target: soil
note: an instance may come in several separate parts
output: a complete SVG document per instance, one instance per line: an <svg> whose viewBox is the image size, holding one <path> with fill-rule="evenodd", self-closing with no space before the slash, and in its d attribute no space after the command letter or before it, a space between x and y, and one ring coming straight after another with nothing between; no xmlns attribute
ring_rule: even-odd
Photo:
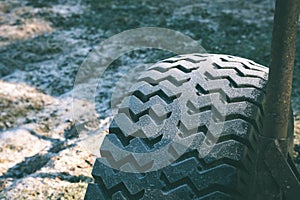
<svg viewBox="0 0 300 200"><path fill-rule="evenodd" d="M267 66L270 58L270 46L274 8L274 0L252 0L248 1L226 0L203 0L199 1L185 0L180 1L174 0L161 1L151 0L122 1L112 0L99 1L89 0L55 0L51 1L37 0L5 0L0 2L0 194L0 199L83 199L87 183L92 181L91 173L93 162L99 154L98 150L112 116L110 108L110 98L115 91L127 90L120 80L124 81L132 68L137 67L141 70L144 63L152 63L171 56L171 53L152 49L140 49L125 54L112 63L98 83L95 109L91 109L94 105L83 99L76 100L77 105L75 112L83 113L80 117L81 123L87 123L88 130L97 130L93 136L88 140L78 133L75 127L72 92L76 75L80 67L91 51L106 39L125 30L142 27L161 27L179 31L196 40L207 52L227 54L248 58ZM300 57L296 56L292 102L295 118L295 162L300 163ZM99 119L97 124L89 121L91 116ZM300 40L297 40L297 51L299 56Z"/></svg>

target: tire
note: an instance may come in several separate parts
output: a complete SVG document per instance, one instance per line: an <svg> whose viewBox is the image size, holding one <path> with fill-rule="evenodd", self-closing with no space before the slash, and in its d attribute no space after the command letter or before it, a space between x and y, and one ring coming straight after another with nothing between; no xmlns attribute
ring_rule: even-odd
<svg viewBox="0 0 300 200"><path fill-rule="evenodd" d="M264 114L263 106L268 75L268 68L264 67L249 60L232 56L211 54L191 54L178 56L164 60L154 65L142 73L140 77L130 90L131 95L125 98L110 126L109 133L105 138L100 149L102 157L96 159L92 173L95 182L89 184L86 192L85 199L209 199L248 199L254 184L254 173L257 160L257 135L261 133ZM164 151L158 151L164 147ZM164 162L168 164L164 166Z"/></svg>

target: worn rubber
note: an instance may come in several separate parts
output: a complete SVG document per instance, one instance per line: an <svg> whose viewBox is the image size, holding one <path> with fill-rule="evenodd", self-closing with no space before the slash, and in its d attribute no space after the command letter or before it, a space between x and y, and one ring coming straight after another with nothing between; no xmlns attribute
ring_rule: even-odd
<svg viewBox="0 0 300 200"><path fill-rule="evenodd" d="M100 150L102 157L96 160L92 172L94 183L89 184L86 192L85 199L199 199L248 199L252 188L257 155L257 135L261 134L266 85L269 69L246 59L226 55L204 54L190 54L178 56L164 60L154 65L144 72L139 79L130 90L131 95L125 98L110 127L109 133L105 138ZM170 138L186 141L192 138L188 148L183 151L175 145L167 145L172 142ZM202 158L205 147L212 143L216 143L209 153ZM154 169L168 158L171 164L160 169ZM156 155L155 151L167 146L166 150ZM129 173L130 169L141 173ZM155 156L141 156L147 153Z"/></svg>

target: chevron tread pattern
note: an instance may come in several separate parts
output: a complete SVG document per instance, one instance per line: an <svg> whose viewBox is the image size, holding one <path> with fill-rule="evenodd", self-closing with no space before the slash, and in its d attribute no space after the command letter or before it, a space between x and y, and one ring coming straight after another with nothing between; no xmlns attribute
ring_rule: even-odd
<svg viewBox="0 0 300 200"><path fill-rule="evenodd" d="M102 157L96 160L92 174L96 182L89 185L84 199L93 199L92 196L103 199L224 199L247 198L248 188L252 183L252 174L256 159L257 136L262 128L262 120L264 113L262 105L265 99L265 92L268 75L268 69L249 60L232 56L211 54L191 54L178 56L161 61L152 66L140 76L138 80L129 91L131 95L124 98L118 113L114 118L109 130L110 134L106 135L100 150ZM170 138L181 141L192 141L184 151L177 145L170 143ZM154 169L163 161L170 162L170 164L159 169ZM155 152L161 148L165 148L163 154ZM208 148L210 150L205 156L201 156ZM141 173L129 173L128 170L138 171ZM211 143L216 143L213 147L209 148Z"/></svg>

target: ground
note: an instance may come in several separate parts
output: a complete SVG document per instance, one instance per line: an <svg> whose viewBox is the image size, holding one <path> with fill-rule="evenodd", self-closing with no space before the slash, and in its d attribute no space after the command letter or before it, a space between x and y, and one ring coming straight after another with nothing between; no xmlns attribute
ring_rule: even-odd
<svg viewBox="0 0 300 200"><path fill-rule="evenodd" d="M148 26L169 28L184 33L198 42L207 52L229 54L248 58L264 65L268 65L270 54L270 45L274 4L274 0L253 0L249 1L225 0L212 1L208 0L195 1L189 0L178 1L174 0L160 1L146 0L128 1L58 0L50 1L38 0L5 0L0 2L0 192L0 199L82 199L88 182L92 182L91 171L100 143L94 144L90 141L99 141L107 132L107 127L111 118L110 105L110 96L116 94L114 87L125 89L117 83L126 76L132 67L139 66L143 63L152 63L172 55L169 53L156 50L138 50L125 54L115 61L105 73L98 85L96 99L96 111L88 112L93 105L83 100L78 100L75 113L82 113L81 124L92 115L99 118L99 124L91 124L87 127L95 131L99 127L97 137L87 141L76 131L72 103L72 94L75 77L82 64L91 51L107 38L128 29ZM296 60L292 100L295 118L295 149L300 153L300 71L299 60ZM295 152L295 161L300 163L300 156ZM300 41L298 39L297 48L298 53Z"/></svg>

